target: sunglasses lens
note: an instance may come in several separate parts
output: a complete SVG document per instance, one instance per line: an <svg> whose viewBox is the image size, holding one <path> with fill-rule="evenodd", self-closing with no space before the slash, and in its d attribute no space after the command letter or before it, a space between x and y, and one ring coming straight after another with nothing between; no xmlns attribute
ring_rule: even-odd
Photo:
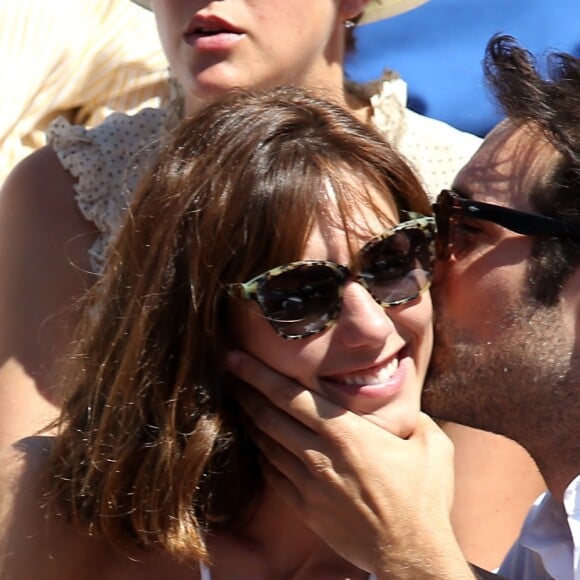
<svg viewBox="0 0 580 580"><path fill-rule="evenodd" d="M432 263L431 240L420 227L400 230L387 237L369 245L363 252L361 269L370 291L376 300L384 305L394 305L404 303L416 297L430 284L432 276Z"/></svg>
<svg viewBox="0 0 580 580"><path fill-rule="evenodd" d="M329 266L316 264L302 264L280 272L273 275L264 281L260 289L261 299L260 304L265 315L280 334L290 338L296 338L306 336L322 330L338 311L339 303L340 274Z"/></svg>

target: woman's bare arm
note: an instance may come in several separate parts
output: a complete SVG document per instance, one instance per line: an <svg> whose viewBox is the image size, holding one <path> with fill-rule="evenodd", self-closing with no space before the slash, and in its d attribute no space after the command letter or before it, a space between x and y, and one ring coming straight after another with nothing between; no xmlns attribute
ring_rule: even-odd
<svg viewBox="0 0 580 580"><path fill-rule="evenodd" d="M55 416L60 393L48 381L48 370L58 356L62 355L70 339L72 320L65 310L93 279L88 273L88 249L95 237L95 228L81 216L75 201L72 176L64 170L55 153L48 147L36 152L21 162L7 179L0 194L0 449L41 427Z"/></svg>

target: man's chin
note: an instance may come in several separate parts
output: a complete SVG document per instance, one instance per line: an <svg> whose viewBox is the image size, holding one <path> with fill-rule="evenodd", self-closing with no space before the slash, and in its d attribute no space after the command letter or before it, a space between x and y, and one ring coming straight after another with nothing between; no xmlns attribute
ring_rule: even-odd
<svg viewBox="0 0 580 580"><path fill-rule="evenodd" d="M446 421L458 422L457 414L454 410L453 393L449 391L444 391L433 389L428 389L426 385L423 391L421 405L422 411L434 419Z"/></svg>
<svg viewBox="0 0 580 580"><path fill-rule="evenodd" d="M443 373L438 373L435 368L431 368L426 380L421 399L421 409L434 419L456 423L475 428L483 428L482 419L477 402L470 399L469 394L466 390L466 384L470 384L469 380L463 381L458 380L458 373L451 372L447 369Z"/></svg>

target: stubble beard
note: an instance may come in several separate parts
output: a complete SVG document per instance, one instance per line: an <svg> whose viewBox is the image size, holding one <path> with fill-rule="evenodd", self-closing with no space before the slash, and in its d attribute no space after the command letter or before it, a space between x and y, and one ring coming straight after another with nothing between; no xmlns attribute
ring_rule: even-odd
<svg viewBox="0 0 580 580"><path fill-rule="evenodd" d="M434 351L423 394L423 409L433 417L455 422L506 436L519 442L539 461L559 447L570 449L570 438L574 437L567 426L580 425L580 360L574 340L562 325L559 310L535 304L528 296L507 307L502 305L503 316L496 328L487 328L486 335L491 338L480 340L451 321L440 308L435 321ZM577 460L577 450L570 450Z"/></svg>

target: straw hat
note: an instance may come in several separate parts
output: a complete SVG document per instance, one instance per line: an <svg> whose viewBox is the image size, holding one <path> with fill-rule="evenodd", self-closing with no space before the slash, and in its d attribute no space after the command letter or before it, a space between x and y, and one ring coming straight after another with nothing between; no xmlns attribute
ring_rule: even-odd
<svg viewBox="0 0 580 580"><path fill-rule="evenodd" d="M391 17L413 9L428 1L426 0L370 0L359 21L359 24L366 24ZM150 4L149 0L132 0L136 3L145 8L150 9Z"/></svg>
<svg viewBox="0 0 580 580"><path fill-rule="evenodd" d="M429 0L370 0L367 6L364 10L358 24L366 24L388 18L405 12L413 9L428 1Z"/></svg>

